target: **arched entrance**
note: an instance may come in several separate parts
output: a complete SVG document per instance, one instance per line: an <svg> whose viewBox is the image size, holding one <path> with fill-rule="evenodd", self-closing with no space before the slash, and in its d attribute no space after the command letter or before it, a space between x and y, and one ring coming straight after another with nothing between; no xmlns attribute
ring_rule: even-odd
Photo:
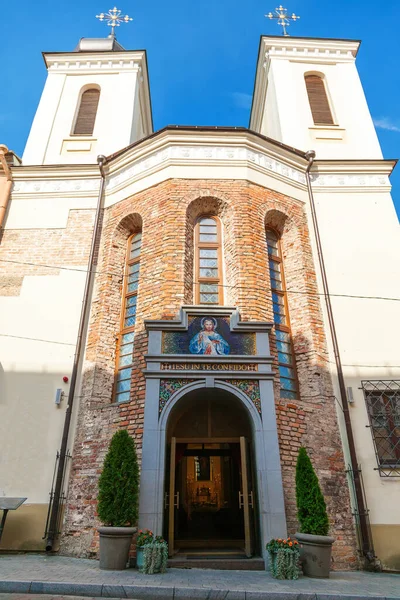
<svg viewBox="0 0 400 600"><path fill-rule="evenodd" d="M163 536L168 540L170 555L178 554L195 557L213 555L222 556L252 556L259 553L259 533L257 509L257 492L254 483L256 470L252 422L245 406L234 394L225 389L201 387L187 392L172 407L166 423L166 434L164 510Z"/></svg>
<svg viewBox="0 0 400 600"><path fill-rule="evenodd" d="M191 546L211 554L220 551L241 552L247 556L260 554L266 559L265 543L273 537L285 537L287 533L273 384L274 376L269 346L270 323L240 321L238 310L231 307L208 306L206 315L203 306L183 306L177 320L146 321L149 337L144 374L146 378L138 527L168 537L171 554ZM200 330L205 316L214 318L231 347L229 355L208 355L190 351L190 342Z"/></svg>

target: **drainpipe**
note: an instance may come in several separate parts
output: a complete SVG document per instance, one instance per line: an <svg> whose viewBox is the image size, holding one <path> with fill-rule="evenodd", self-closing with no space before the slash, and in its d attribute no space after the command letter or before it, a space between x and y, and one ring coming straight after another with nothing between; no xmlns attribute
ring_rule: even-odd
<svg viewBox="0 0 400 600"><path fill-rule="evenodd" d="M318 223L310 176L310 171L314 161L316 154L314 150L309 150L305 156L308 161L308 165L306 171L306 179L311 209L313 224L324 293L329 324L337 371L341 402L343 411L348 444L349 448L351 465L354 477L356 501L356 508L359 518L362 556L371 564L374 563L376 559L367 521L367 511L365 505L357 458L346 390L337 337L326 272Z"/></svg>
<svg viewBox="0 0 400 600"><path fill-rule="evenodd" d="M11 192L12 184L13 180L11 170L8 164L6 159L6 155L9 151L6 145L0 144L0 161L5 173L6 177L6 182L4 188L0 194L0 230L2 227L7 208Z"/></svg>
<svg viewBox="0 0 400 600"><path fill-rule="evenodd" d="M99 231L100 217L102 212L105 180L104 166L107 160L105 156L99 155L97 161L101 176L97 207L96 211L86 278L79 325L69 392L60 451L52 506L47 534L46 551L52 551L55 539L57 535L57 525L59 517L60 503L64 470L65 465L69 432L79 365L82 355L84 336L84 331L87 321L90 309L89 299L94 278L93 267L96 243Z"/></svg>

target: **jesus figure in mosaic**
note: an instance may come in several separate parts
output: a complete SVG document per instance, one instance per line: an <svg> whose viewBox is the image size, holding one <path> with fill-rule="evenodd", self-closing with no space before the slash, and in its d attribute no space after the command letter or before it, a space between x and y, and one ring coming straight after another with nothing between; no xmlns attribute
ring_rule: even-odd
<svg viewBox="0 0 400 600"><path fill-rule="evenodd" d="M227 355L230 351L230 347L223 337L215 331L217 327L217 321L212 317L204 317L201 321L202 330L194 336L190 342L189 351L194 354L209 355Z"/></svg>

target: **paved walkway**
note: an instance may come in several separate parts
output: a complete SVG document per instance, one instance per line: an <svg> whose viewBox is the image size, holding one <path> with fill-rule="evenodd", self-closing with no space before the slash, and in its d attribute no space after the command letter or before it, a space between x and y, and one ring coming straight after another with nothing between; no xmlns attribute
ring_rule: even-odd
<svg viewBox="0 0 400 600"><path fill-rule="evenodd" d="M162 575L144 575L133 569L122 571L104 571L99 569L98 561L40 554L19 554L15 555L0 555L0 593L16 593L20 595L29 593L68 596L75 596L119 598L131 598L139 600L321 600L332 600L339 597L343 600L378 599L386 598L400 600L400 575L392 574L357 572L334 572L329 579L319 580L302 577L297 581L280 581L273 579L269 573L261 571L230 571L194 569L168 569L167 573Z"/></svg>

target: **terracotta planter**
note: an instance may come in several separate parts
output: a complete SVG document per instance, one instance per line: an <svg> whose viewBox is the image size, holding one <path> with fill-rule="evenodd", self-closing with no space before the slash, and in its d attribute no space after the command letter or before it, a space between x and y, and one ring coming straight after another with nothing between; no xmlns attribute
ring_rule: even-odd
<svg viewBox="0 0 400 600"><path fill-rule="evenodd" d="M123 570L127 568L127 566L132 538L137 529L133 527L99 527L98 531L100 535L100 569L111 570Z"/></svg>
<svg viewBox="0 0 400 600"><path fill-rule="evenodd" d="M302 564L304 575L316 578L329 578L331 559L332 545L335 540L331 537L300 533L296 533L295 537L298 541L300 545L300 560Z"/></svg>

